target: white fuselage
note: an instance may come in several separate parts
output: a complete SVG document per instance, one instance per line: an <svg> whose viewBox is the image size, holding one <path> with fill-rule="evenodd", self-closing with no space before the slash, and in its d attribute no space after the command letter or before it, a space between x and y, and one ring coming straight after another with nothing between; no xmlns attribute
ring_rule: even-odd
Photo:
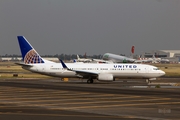
<svg viewBox="0 0 180 120"><path fill-rule="evenodd" d="M112 78L124 78L122 77L131 78L154 78L159 77L165 74L166 73L161 70L160 70L156 67L150 65L140 64L82 64L66 63L69 69L74 70L76 70L74 71L71 71L66 69L62 67L61 63L44 63L40 64L29 64L33 66L31 67L26 67L24 66L23 68L30 71L40 73L46 75L64 78L65 77L69 77L73 78L82 77L75 72L76 71L80 71L86 72L89 73L103 74L110 74L114 77ZM83 78L85 78L84 76Z"/></svg>
<svg viewBox="0 0 180 120"><path fill-rule="evenodd" d="M103 60L106 60L111 61L115 63L123 63L124 62L128 63L132 63L136 60L125 56L118 55L110 53L105 53L103 56Z"/></svg>

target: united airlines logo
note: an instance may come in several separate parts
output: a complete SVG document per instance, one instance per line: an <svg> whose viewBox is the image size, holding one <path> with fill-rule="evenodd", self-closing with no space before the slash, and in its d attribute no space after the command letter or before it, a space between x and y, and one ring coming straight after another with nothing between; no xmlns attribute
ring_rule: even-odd
<svg viewBox="0 0 180 120"><path fill-rule="evenodd" d="M114 68L137 68L137 65L114 65Z"/></svg>
<svg viewBox="0 0 180 120"><path fill-rule="evenodd" d="M35 63L33 64L38 63L44 63L44 62L40 57L35 51L33 48L32 50L31 50L25 55L24 59L24 63L26 64L30 64L30 63L32 64Z"/></svg>

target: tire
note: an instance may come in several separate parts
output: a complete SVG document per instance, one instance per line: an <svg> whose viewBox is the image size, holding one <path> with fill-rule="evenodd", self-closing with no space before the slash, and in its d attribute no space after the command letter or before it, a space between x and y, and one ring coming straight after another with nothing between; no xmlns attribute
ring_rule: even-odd
<svg viewBox="0 0 180 120"><path fill-rule="evenodd" d="M90 84L91 82L90 78L89 80L88 78L87 83Z"/></svg>

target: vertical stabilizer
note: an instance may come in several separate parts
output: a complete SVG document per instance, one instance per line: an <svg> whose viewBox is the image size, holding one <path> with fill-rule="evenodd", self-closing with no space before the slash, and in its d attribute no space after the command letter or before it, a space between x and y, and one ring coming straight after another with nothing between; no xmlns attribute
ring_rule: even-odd
<svg viewBox="0 0 180 120"><path fill-rule="evenodd" d="M131 53L134 54L135 48L134 44L131 48Z"/></svg>
<svg viewBox="0 0 180 120"><path fill-rule="evenodd" d="M77 56L77 60L80 60L80 58L78 54Z"/></svg>
<svg viewBox="0 0 180 120"><path fill-rule="evenodd" d="M27 64L33 64L42 63L46 63L44 62L48 60L45 60L42 58L41 57L31 45L26 39L24 36L17 36L17 37L19 44L23 60L24 63ZM49 62L51 62L50 60Z"/></svg>
<svg viewBox="0 0 180 120"><path fill-rule="evenodd" d="M134 58L134 54L135 48L134 44L131 48L131 58Z"/></svg>

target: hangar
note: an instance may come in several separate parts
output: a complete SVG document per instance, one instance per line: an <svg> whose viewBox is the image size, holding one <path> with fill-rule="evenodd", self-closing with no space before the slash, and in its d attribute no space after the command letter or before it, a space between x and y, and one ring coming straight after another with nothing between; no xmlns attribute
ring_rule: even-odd
<svg viewBox="0 0 180 120"><path fill-rule="evenodd" d="M172 62L180 62L180 50L153 50L149 52L144 52L144 58L149 58L153 57L154 54L155 56L155 57L159 58L163 58L168 59Z"/></svg>

